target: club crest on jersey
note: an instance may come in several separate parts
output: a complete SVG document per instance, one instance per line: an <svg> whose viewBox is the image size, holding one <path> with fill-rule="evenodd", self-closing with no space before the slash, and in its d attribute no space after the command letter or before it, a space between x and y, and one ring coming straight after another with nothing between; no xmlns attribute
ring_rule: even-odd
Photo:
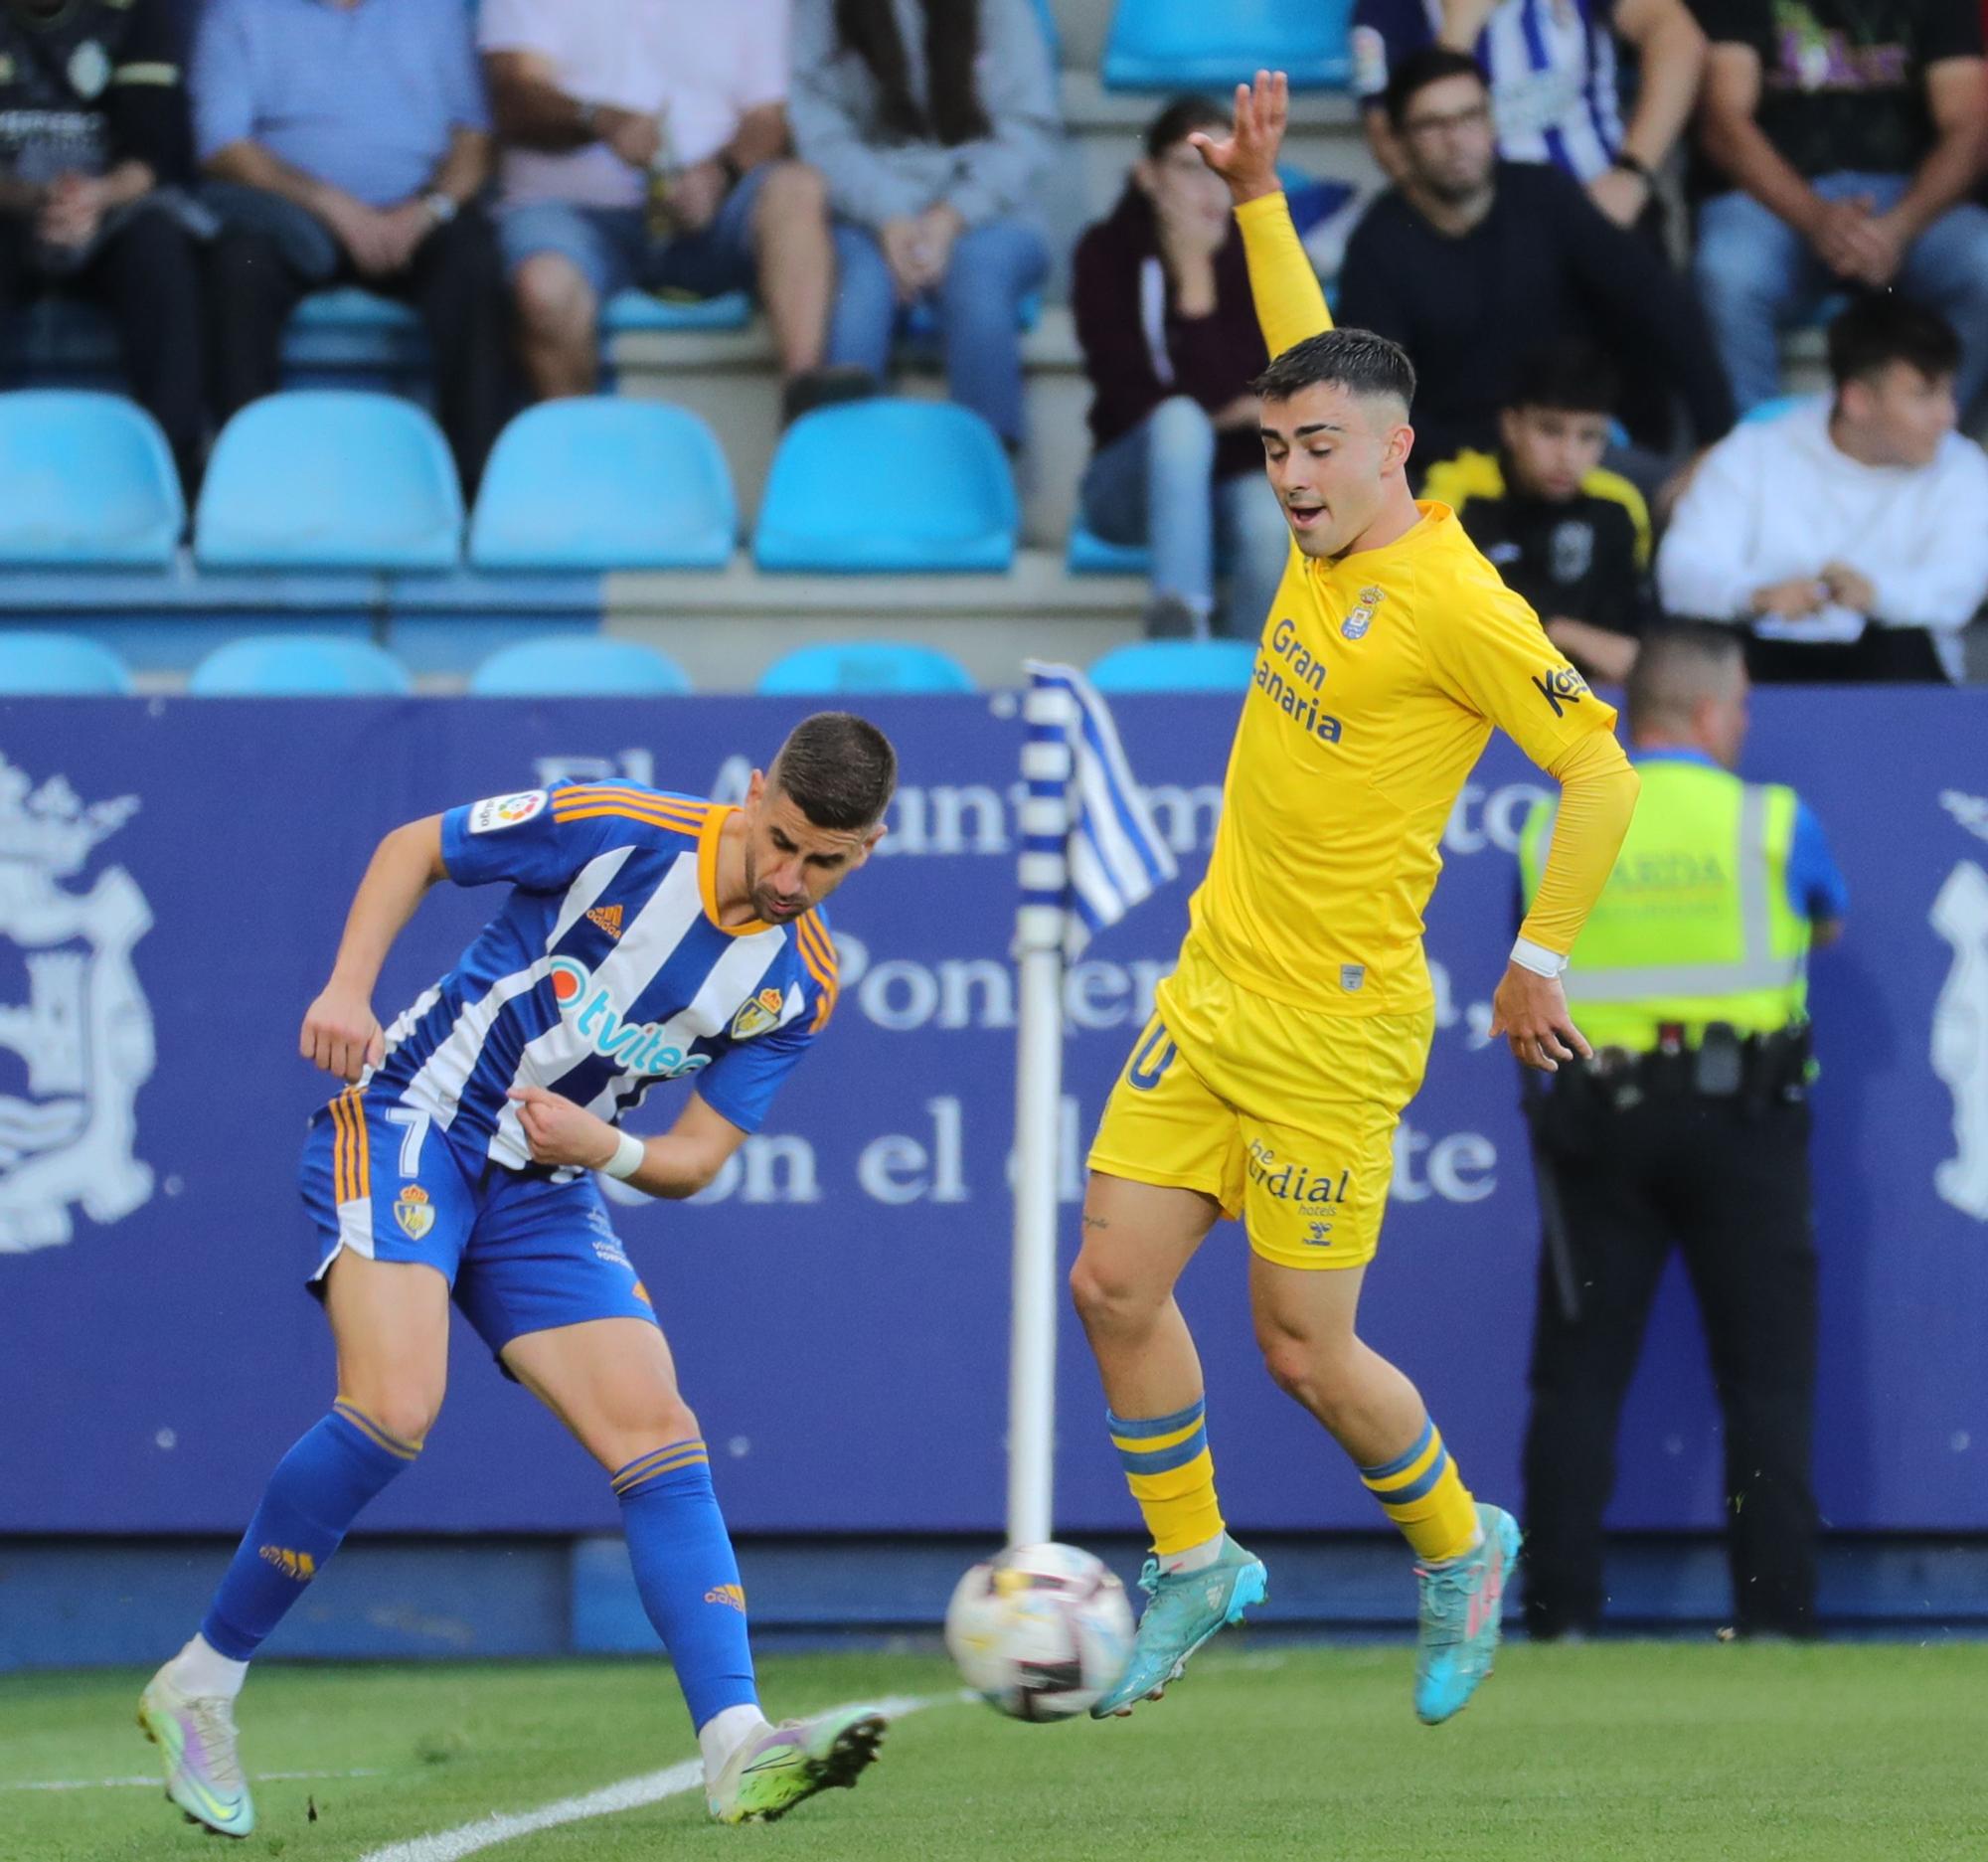
<svg viewBox="0 0 1988 1862"><path fill-rule="evenodd" d="M685 1077L708 1067L711 1056L690 1053L686 1046L671 1040L665 1023L627 1024L603 987L597 986L585 964L563 955L550 962L549 979L562 1016L600 1055L627 1072L667 1080Z"/></svg>
<svg viewBox="0 0 1988 1862"><path fill-rule="evenodd" d="M1377 608L1385 597L1385 592L1378 587L1370 586L1359 592L1357 604L1344 619L1341 626L1342 636L1352 642L1364 637L1371 627Z"/></svg>
<svg viewBox="0 0 1988 1862"><path fill-rule="evenodd" d="M783 1002L782 994L777 987L770 985L762 989L740 1009L732 1024L731 1033L735 1040L745 1041L764 1032L777 1024Z"/></svg>
<svg viewBox="0 0 1988 1862"><path fill-rule="evenodd" d="M154 1174L135 1154L137 1094L155 1070L153 1017L135 971L131 951L153 925L151 909L132 876L118 865L99 872L87 888L77 882L97 847L138 812L136 794L84 804L61 774L39 784L0 756L0 943L14 977L25 975L26 1000L0 1003L0 1050L15 1063L15 1091L0 1092L0 1257L66 1244L74 1237L73 1204L98 1225L111 1225L146 1204L154 1192Z"/></svg>
<svg viewBox="0 0 1988 1862"><path fill-rule="evenodd" d="M394 1206L394 1213L398 1224L411 1239L418 1242L426 1236L433 1226L435 1214L427 1192L416 1183L410 1183L403 1189Z"/></svg>

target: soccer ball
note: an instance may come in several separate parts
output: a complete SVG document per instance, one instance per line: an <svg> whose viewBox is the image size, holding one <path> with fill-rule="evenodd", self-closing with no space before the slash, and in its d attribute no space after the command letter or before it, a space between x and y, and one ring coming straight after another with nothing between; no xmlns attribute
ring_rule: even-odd
<svg viewBox="0 0 1988 1862"><path fill-rule="evenodd" d="M945 1644L967 1684L1002 1713L1031 1723L1081 1716L1118 1679L1129 1656L1135 1626L1122 1584L1093 1555L1067 1545L1052 1543L1008 1550L971 1568L956 1586L945 1616Z"/></svg>

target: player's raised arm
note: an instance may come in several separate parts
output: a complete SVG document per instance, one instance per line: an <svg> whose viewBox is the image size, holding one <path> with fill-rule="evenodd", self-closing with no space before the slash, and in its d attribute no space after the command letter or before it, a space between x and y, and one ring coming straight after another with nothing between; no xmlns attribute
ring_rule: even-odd
<svg viewBox="0 0 1988 1862"><path fill-rule="evenodd" d="M448 876L442 860L441 815L421 818L393 830L380 842L353 899L328 984L306 1011L299 1040L302 1058L348 1082L356 1081L367 1065L377 1065L384 1056L383 1032L371 1006L373 990L386 955L430 888Z"/></svg>
<svg viewBox="0 0 1988 1862"><path fill-rule="evenodd" d="M1231 135L1221 142L1201 131L1188 139L1230 187L1243 240L1252 295L1269 354L1273 358L1302 341L1333 327L1320 283L1294 228L1275 167L1288 116L1288 81L1284 74L1258 71L1253 85L1238 85Z"/></svg>

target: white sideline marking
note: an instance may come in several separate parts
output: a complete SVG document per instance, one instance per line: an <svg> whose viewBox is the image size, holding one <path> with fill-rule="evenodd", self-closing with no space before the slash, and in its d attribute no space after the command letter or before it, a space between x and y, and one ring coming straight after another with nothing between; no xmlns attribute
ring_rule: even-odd
<svg viewBox="0 0 1988 1862"><path fill-rule="evenodd" d="M70 1779L6 1782L0 1782L0 1791L58 1791L117 1787L160 1786L162 1775L156 1774L89 1779ZM250 1782L314 1780L351 1778L384 1775L377 1769L358 1769L345 1771L294 1771L252 1775Z"/></svg>
<svg viewBox="0 0 1988 1862"><path fill-rule="evenodd" d="M359 1862L451 1862L480 1850L557 1825L621 1812L703 1787L702 1762L693 1759L654 1773L632 1777L582 1795L561 1799L531 1811L491 1815L453 1829L401 1842L367 1853ZM894 1697L877 1702L857 1701L829 1711L844 1711L869 1705L893 1722L953 1697Z"/></svg>

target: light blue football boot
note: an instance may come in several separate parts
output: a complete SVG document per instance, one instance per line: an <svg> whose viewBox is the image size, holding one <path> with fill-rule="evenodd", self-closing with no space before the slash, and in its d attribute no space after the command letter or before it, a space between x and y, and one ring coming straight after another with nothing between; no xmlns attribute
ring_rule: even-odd
<svg viewBox="0 0 1988 1862"><path fill-rule="evenodd" d="M188 1820L226 1837L247 1838L254 1828L254 1809L239 1758L231 1701L222 1696L196 1697L182 1693L162 1667L141 1695L137 1720L147 1739L160 1748L165 1773L166 1794Z"/></svg>
<svg viewBox="0 0 1988 1862"><path fill-rule="evenodd" d="M1502 1630L1502 1610L1507 1580L1520 1550L1521 1535L1517 1522L1499 1507L1481 1503L1476 1508L1483 1536L1479 1548L1433 1569L1419 1568L1419 1627L1414 1699L1416 1715L1426 1725L1438 1725L1460 1712L1492 1669Z"/></svg>
<svg viewBox="0 0 1988 1862"><path fill-rule="evenodd" d="M1225 1534L1220 1554L1213 1565L1190 1572L1164 1574L1157 1558L1147 1560L1139 1583L1149 1600L1139 1622L1130 1661L1117 1683L1089 1709L1096 1719L1128 1714L1139 1700L1160 1697L1168 1685L1183 1674L1187 1661L1223 1626L1241 1621L1245 1610L1267 1599L1267 1574L1263 1563Z"/></svg>

